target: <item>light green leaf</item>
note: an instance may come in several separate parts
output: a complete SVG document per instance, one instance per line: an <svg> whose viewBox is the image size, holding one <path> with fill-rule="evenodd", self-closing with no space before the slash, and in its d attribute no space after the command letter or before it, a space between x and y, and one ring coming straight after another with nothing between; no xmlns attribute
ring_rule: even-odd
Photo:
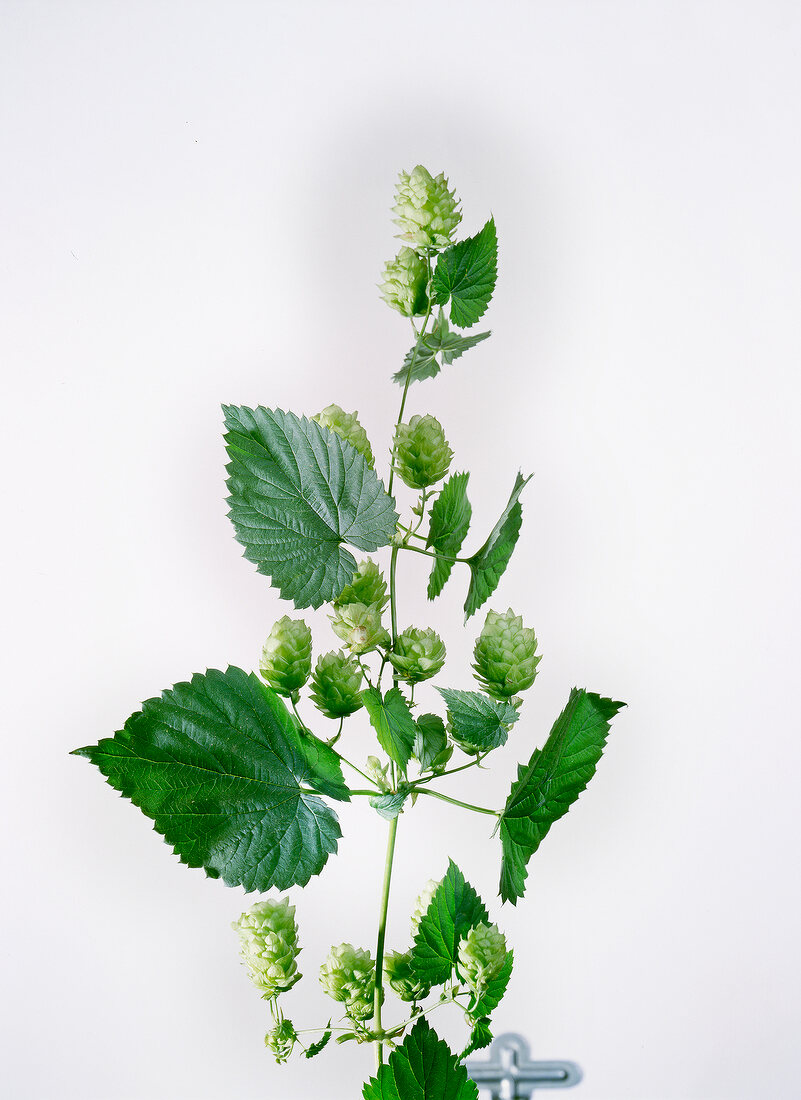
<svg viewBox="0 0 801 1100"><path fill-rule="evenodd" d="M369 802L372 807L378 812L380 816L389 821L397 817L401 811L409 793L407 788L402 788L395 792L388 792L370 797Z"/></svg>
<svg viewBox="0 0 801 1100"><path fill-rule="evenodd" d="M466 882L460 870L451 859L446 875L440 883L418 927L410 957L410 963L416 975L427 984L434 986L447 982L457 961L458 946L462 937L477 924L488 921L488 913L472 886Z"/></svg>
<svg viewBox="0 0 801 1100"><path fill-rule="evenodd" d="M441 592L452 571L453 562L448 559L457 557L471 524L472 509L465 493L470 474L465 472L451 475L432 506L427 546L434 549L437 555L428 584L428 597L431 601Z"/></svg>
<svg viewBox="0 0 801 1100"><path fill-rule="evenodd" d="M465 743L481 753L489 751L506 743L509 729L519 717L518 709L512 702L495 700L481 693L456 689L436 688L446 703L451 734L458 744Z"/></svg>
<svg viewBox="0 0 801 1100"><path fill-rule="evenodd" d="M238 541L245 547L245 556L279 588L283 598L294 601L296 608L315 607L334 599L353 578L357 563L345 544L370 552L389 544L398 520L393 501L360 453L337 434L308 419L278 410L224 406L230 515Z"/></svg>
<svg viewBox="0 0 801 1100"><path fill-rule="evenodd" d="M412 754L419 764L421 771L426 771L432 768L436 762L440 767L439 760L448 748L448 741L443 720L438 715L425 713L419 716L416 721L417 729Z"/></svg>
<svg viewBox="0 0 801 1100"><path fill-rule="evenodd" d="M372 687L362 692L362 700L381 746L394 762L405 770L410 758L415 739L417 728L408 703L399 688L391 688L383 698L378 688Z"/></svg>
<svg viewBox="0 0 801 1100"><path fill-rule="evenodd" d="M466 1069L443 1040L439 1039L425 1018L420 1018L399 1047L392 1051L387 1062L379 1067L376 1075L363 1086L363 1100L478 1100L477 1085L468 1079Z"/></svg>
<svg viewBox="0 0 801 1100"><path fill-rule="evenodd" d="M497 277L497 237L494 220L490 218L481 231L475 236L455 244L440 255L432 279L433 300L439 305L445 305L450 298L450 316L453 323L460 327L470 327L479 320L486 310L492 297Z"/></svg>
<svg viewBox="0 0 801 1100"><path fill-rule="evenodd" d="M153 820L155 829L171 844L181 861L193 867L203 867L210 878L220 877L228 886L243 885L246 891L304 885L322 869L341 835L336 815L321 798L305 789L314 782L347 794L339 767L327 754L310 751L310 742L299 734L282 700L253 675L231 666L227 671L208 670L144 703L114 737L75 751L95 764L111 784Z"/></svg>
<svg viewBox="0 0 801 1100"><path fill-rule="evenodd" d="M519 502L520 493L533 475L525 477L518 473L511 495L504 511L484 544L469 560L471 579L464 607L466 620L484 603L495 590L508 564L516 544L522 522L522 507Z"/></svg>
<svg viewBox="0 0 801 1100"><path fill-rule="evenodd" d="M393 375L393 381L404 386L411 367L410 383L437 376L442 366L448 365L465 352L490 336L490 331L467 336L451 330L441 308L430 332L422 334L414 345L405 356L403 367Z"/></svg>
<svg viewBox="0 0 801 1100"><path fill-rule="evenodd" d="M536 851L553 823L568 811L592 778L602 754L612 719L625 704L574 687L567 705L555 723L543 748L535 750L526 766L520 765L500 820L502 851L500 894L504 901L515 903L524 893L528 862Z"/></svg>
<svg viewBox="0 0 801 1100"><path fill-rule="evenodd" d="M508 951L500 972L490 980L478 999L471 1005L470 1014L476 1018L487 1017L497 1008L506 992L512 974L514 958L513 951Z"/></svg>

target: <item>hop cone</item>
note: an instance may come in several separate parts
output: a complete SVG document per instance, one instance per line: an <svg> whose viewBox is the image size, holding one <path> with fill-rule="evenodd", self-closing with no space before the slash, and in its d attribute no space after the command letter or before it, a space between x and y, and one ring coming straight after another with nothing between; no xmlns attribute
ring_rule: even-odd
<svg viewBox="0 0 801 1100"><path fill-rule="evenodd" d="M348 1015L355 1020L366 1020L372 1015L375 983L375 972L374 963L370 954L367 950L355 948L348 942L330 949L329 955L320 968L320 981L326 993L334 999L345 1004Z"/></svg>
<svg viewBox="0 0 801 1100"><path fill-rule="evenodd" d="M239 935L241 959L252 981L267 1000L290 989L301 977L295 961L300 951L294 906L285 898L258 902L240 916L231 926Z"/></svg>
<svg viewBox="0 0 801 1100"><path fill-rule="evenodd" d="M429 679L437 674L445 663L446 651L445 646L438 634L432 629L422 629L411 627L398 636L394 649L389 654L389 659L401 679L413 684Z"/></svg>
<svg viewBox="0 0 801 1100"><path fill-rule="evenodd" d="M384 960L384 967L387 978L391 987L401 1000L409 1002L422 1000L427 997L430 992L431 987L416 976L412 971L410 953L394 952L388 952Z"/></svg>
<svg viewBox="0 0 801 1100"><path fill-rule="evenodd" d="M424 315L428 308L428 268L426 262L418 256L411 248L402 247L394 259L386 262L382 278L382 282L378 284L381 297L390 307L396 309L404 316L411 317Z"/></svg>
<svg viewBox="0 0 801 1100"><path fill-rule="evenodd" d="M311 673L312 638L310 629L303 620L293 620L284 615L274 625L263 647L260 664L260 671L263 677L275 691L284 696L296 698L300 688L305 684Z"/></svg>
<svg viewBox="0 0 801 1100"><path fill-rule="evenodd" d="M433 177L425 167L418 164L411 173L401 172L396 189L396 205L392 208L397 217L393 221L401 230L397 237L419 250L443 249L451 243L454 230L461 220L461 214L458 209L459 202L449 188L443 173Z"/></svg>
<svg viewBox="0 0 801 1100"><path fill-rule="evenodd" d="M507 950L505 937L498 929L496 925L488 925L480 923L461 939L458 950L459 969L469 988L476 994L486 988L487 983L500 972L506 957Z"/></svg>
<svg viewBox="0 0 801 1100"><path fill-rule="evenodd" d="M536 654L537 640L533 629L523 627L522 618L509 609L506 613L488 612L484 625L474 647L474 669L478 680L490 696L500 700L508 700L533 684L541 657Z"/></svg>
<svg viewBox="0 0 801 1100"><path fill-rule="evenodd" d="M382 791L388 792L393 788L389 777L389 762L382 764L379 758L373 755L369 755L366 759L366 763L365 767L366 773Z"/></svg>
<svg viewBox="0 0 801 1100"><path fill-rule="evenodd" d="M355 654L362 654L381 645L389 644L389 636L381 621L381 614L378 608L360 603L354 603L341 607L337 607L329 617L334 632Z"/></svg>
<svg viewBox="0 0 801 1100"><path fill-rule="evenodd" d="M283 1019L265 1035L265 1046L273 1055L277 1063L283 1063L289 1058L297 1038L296 1031L291 1021L287 1019Z"/></svg>
<svg viewBox="0 0 801 1100"><path fill-rule="evenodd" d="M371 469L374 465L374 458L370 442L364 429L358 420L358 412L348 413L336 404L328 406L316 415L311 418L323 427L330 429L355 448L365 459Z"/></svg>
<svg viewBox="0 0 801 1100"><path fill-rule="evenodd" d="M397 426L394 447L395 468L405 483L412 489L422 489L432 485L444 478L448 471L453 454L446 440L442 426L434 416L427 415L414 415L407 424L402 423Z"/></svg>
<svg viewBox="0 0 801 1100"><path fill-rule="evenodd" d="M363 675L361 669L354 660L341 651L334 651L320 656L316 664L312 678L311 698L319 710L328 718L335 719L349 716L361 708L363 704L360 693Z"/></svg>
<svg viewBox="0 0 801 1100"><path fill-rule="evenodd" d="M431 879L426 884L417 899L413 908L411 920L411 929L412 939L416 936L419 925L426 913L437 890L440 885L440 881Z"/></svg>
<svg viewBox="0 0 801 1100"><path fill-rule="evenodd" d="M332 604L336 607L340 607L355 603L360 603L370 606L375 606L382 612L389 601L387 584L379 567L372 559L368 558L360 562L351 583L345 586Z"/></svg>

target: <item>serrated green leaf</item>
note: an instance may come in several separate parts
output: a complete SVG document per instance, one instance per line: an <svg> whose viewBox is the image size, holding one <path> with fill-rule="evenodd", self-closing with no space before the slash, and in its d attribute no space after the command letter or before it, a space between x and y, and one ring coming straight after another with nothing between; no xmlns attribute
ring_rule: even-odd
<svg viewBox="0 0 801 1100"><path fill-rule="evenodd" d="M245 556L278 587L283 598L294 601L296 608L315 607L334 599L353 578L357 563L345 544L370 552L388 544L399 520L392 500L361 454L337 434L311 420L278 410L224 406L230 515L238 541L245 547Z"/></svg>
<svg viewBox="0 0 801 1100"><path fill-rule="evenodd" d="M416 975L427 984L434 986L447 982L456 963L459 942L468 931L479 923L488 921L488 912L473 887L467 882L458 867L450 859L448 870L435 892L427 910L419 924L410 956L410 963Z"/></svg>
<svg viewBox="0 0 801 1100"><path fill-rule="evenodd" d="M402 788L395 792L388 792L370 797L369 800L370 805L386 820L390 821L397 817L401 811L409 793L408 789Z"/></svg>
<svg viewBox="0 0 801 1100"><path fill-rule="evenodd" d="M391 688L383 698L378 688L372 687L362 692L361 697L380 744L393 761L405 770L411 755L417 730L415 722L406 699L398 688Z"/></svg>
<svg viewBox="0 0 801 1100"><path fill-rule="evenodd" d="M404 358L403 367L393 375L393 380L400 385L405 385L411 368L410 383L433 377L438 374L442 366L448 365L467 351L490 336L490 331L467 336L451 330L441 308L430 332L422 334Z"/></svg>
<svg viewBox="0 0 801 1100"><path fill-rule="evenodd" d="M313 1043L305 1050L304 1055L307 1059L312 1058L321 1053L331 1039L332 1033L330 1030L326 1030L322 1037L317 1041Z"/></svg>
<svg viewBox="0 0 801 1100"><path fill-rule="evenodd" d="M605 746L611 720L625 704L574 687L567 705L555 723L543 748L534 751L527 765L520 765L500 820L502 851L500 894L504 901L515 903L524 893L528 863L554 822L567 813L593 776Z"/></svg>
<svg viewBox="0 0 801 1100"><path fill-rule="evenodd" d="M432 507L427 546L433 549L437 555L428 583L428 597L431 601L441 592L452 571L453 563L450 559L458 555L468 531L472 514L472 509L466 494L469 472L451 474Z"/></svg>
<svg viewBox="0 0 801 1100"><path fill-rule="evenodd" d="M305 789L312 781L347 790L330 759L314 753L316 771L309 765L309 747L296 729L282 700L253 675L231 666L226 671L208 670L146 702L114 737L75 751L97 765L109 783L153 820L155 829L171 844L181 861L193 867L203 867L210 878L220 877L227 886L243 885L246 891L305 885L313 875L320 873L341 834L336 815L321 798Z"/></svg>
<svg viewBox="0 0 801 1100"><path fill-rule="evenodd" d="M478 234L452 246L440 255L432 279L433 300L439 305L445 305L450 298L450 316L453 323L460 327L470 327L479 320L486 310L492 297L497 277L497 237L494 220L490 218Z"/></svg>
<svg viewBox="0 0 801 1100"><path fill-rule="evenodd" d="M440 755L447 749L448 743L444 722L438 715L426 713L419 716L416 721L417 730L412 754L419 764L421 771L429 770Z"/></svg>
<svg viewBox="0 0 801 1100"><path fill-rule="evenodd" d="M487 1017L497 1008L506 992L512 973L514 959L513 952L508 951L503 966L495 978L491 979L475 1004L471 1006L470 1014L476 1018Z"/></svg>
<svg viewBox="0 0 801 1100"><path fill-rule="evenodd" d="M343 777L339 754L325 742L313 735L304 727L300 732L300 744L309 769L307 784L319 793L340 801L349 801L350 793ZM294 717L290 713L290 719Z"/></svg>
<svg viewBox="0 0 801 1100"><path fill-rule="evenodd" d="M486 1017L481 1017L476 1020L473 1026L468 1044L459 1056L462 1061L471 1054L490 1045L493 1039L493 1035L490 1029L490 1020Z"/></svg>
<svg viewBox="0 0 801 1100"><path fill-rule="evenodd" d="M519 502L520 493L533 475L525 477L518 473L510 498L502 514L485 543L469 560L471 576L468 592L464 607L466 621L489 597L495 590L510 560L518 538L522 521L522 507Z"/></svg>
<svg viewBox="0 0 801 1100"><path fill-rule="evenodd" d="M439 1039L425 1018L419 1018L402 1044L391 1053L387 1062L379 1067L376 1075L363 1086L363 1100L478 1100L477 1085L468 1079L466 1069L443 1040Z"/></svg>
<svg viewBox="0 0 801 1100"><path fill-rule="evenodd" d="M458 743L466 743L480 752L487 752L506 743L509 729L519 717L518 709L512 702L495 700L481 693L457 689L437 688L447 707L451 734Z"/></svg>

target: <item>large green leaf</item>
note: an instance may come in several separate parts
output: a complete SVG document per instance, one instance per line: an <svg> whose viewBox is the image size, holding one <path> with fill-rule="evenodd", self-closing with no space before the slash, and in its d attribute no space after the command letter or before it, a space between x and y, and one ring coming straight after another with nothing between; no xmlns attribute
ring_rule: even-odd
<svg viewBox="0 0 801 1100"><path fill-rule="evenodd" d="M504 744L507 740L509 728L517 721L519 714L517 707L512 702L495 700L481 693L457 689L437 688L447 707L450 731L455 741L461 745L465 744L480 752L487 752Z"/></svg>
<svg viewBox="0 0 801 1100"><path fill-rule="evenodd" d="M382 747L392 760L405 770L411 755L417 732L417 727L406 699L398 688L392 688L382 697L378 688L372 687L362 692L361 696L366 710Z"/></svg>
<svg viewBox="0 0 801 1100"><path fill-rule="evenodd" d="M513 489L504 511L484 544L469 560L471 576L468 592L464 607L466 620L484 603L495 590L509 562L518 538L522 521L522 507L519 501L520 494L533 475L525 477L518 473Z"/></svg>
<svg viewBox="0 0 801 1100"><path fill-rule="evenodd" d="M439 1039L425 1018L420 1018L399 1047L392 1051L387 1062L379 1067L376 1075L363 1086L363 1100L478 1100L477 1086L469 1080L464 1066L443 1040Z"/></svg>
<svg viewBox="0 0 801 1100"><path fill-rule="evenodd" d="M405 356L403 367L393 375L393 381L404 386L410 371L409 383L433 377L438 374L442 366L448 365L465 352L492 335L489 331L467 336L451 330L441 308L430 332L423 333Z"/></svg>
<svg viewBox="0 0 801 1100"><path fill-rule="evenodd" d="M574 687L567 705L555 723L543 748L534 751L527 765L520 765L500 820L502 851L500 893L504 901L515 903L524 893L528 863L554 822L567 813L593 776L603 751L612 719L625 704Z"/></svg>
<svg viewBox="0 0 801 1100"><path fill-rule="evenodd" d="M446 874L440 883L418 927L411 953L411 966L419 978L429 985L438 985L447 982L456 963L459 941L473 927L488 920L488 912L473 887L468 883L455 863L451 860Z"/></svg>
<svg viewBox="0 0 801 1100"><path fill-rule="evenodd" d="M494 221L491 217L481 231L475 236L455 244L440 255L432 279L433 300L440 305L445 305L450 298L450 316L453 323L460 327L469 327L479 320L486 310L492 297L497 277L497 236Z"/></svg>
<svg viewBox="0 0 801 1100"><path fill-rule="evenodd" d="M453 567L453 559L458 555L470 525L472 509L466 494L469 472L455 473L447 480L432 507L427 545L437 554L429 580L427 593L430 601L439 595L450 575Z"/></svg>
<svg viewBox="0 0 801 1100"><path fill-rule="evenodd" d="M395 530L398 518L391 498L362 455L340 436L313 421L279 410L224 406L230 515L238 541L245 547L245 557L271 578L285 599L293 600L297 608L316 607L335 598L353 578L357 563L345 544L370 552L388 544Z"/></svg>
<svg viewBox="0 0 801 1100"><path fill-rule="evenodd" d="M341 835L335 812L308 787L316 787L349 798L334 754L299 733L281 699L253 675L231 666L226 671L208 670L146 702L113 737L75 751L95 764L111 784L153 820L155 829L171 844L181 861L193 867L203 867L210 878L220 877L229 886L242 885L248 891L304 885L322 869Z"/></svg>

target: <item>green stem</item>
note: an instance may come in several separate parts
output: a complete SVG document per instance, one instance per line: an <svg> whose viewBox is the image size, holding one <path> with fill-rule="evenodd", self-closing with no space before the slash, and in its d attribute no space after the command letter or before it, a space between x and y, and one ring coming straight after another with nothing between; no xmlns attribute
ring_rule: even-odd
<svg viewBox="0 0 801 1100"><path fill-rule="evenodd" d="M418 784L428 783L439 779L480 765L484 758L483 756L478 756L475 760L461 766L419 778L415 780L413 786L416 788Z"/></svg>
<svg viewBox="0 0 801 1100"><path fill-rule="evenodd" d="M460 563L469 564L469 559L462 557L451 557L437 552L437 553L427 550L409 545L405 545L399 548L407 551L412 552L433 558L437 558L454 563Z"/></svg>
<svg viewBox="0 0 801 1100"><path fill-rule="evenodd" d="M501 812L467 803L450 797L427 788L418 788L414 787L418 794L430 796L468 810L497 817L502 817Z"/></svg>
<svg viewBox="0 0 801 1100"><path fill-rule="evenodd" d="M384 876L376 946L374 1007L374 1030L380 1034L382 1030L382 1005L384 996L383 973L383 963L389 899L398 817L395 817L389 824ZM376 1042L376 1067L379 1068L383 1060L383 1043L379 1038Z"/></svg>

